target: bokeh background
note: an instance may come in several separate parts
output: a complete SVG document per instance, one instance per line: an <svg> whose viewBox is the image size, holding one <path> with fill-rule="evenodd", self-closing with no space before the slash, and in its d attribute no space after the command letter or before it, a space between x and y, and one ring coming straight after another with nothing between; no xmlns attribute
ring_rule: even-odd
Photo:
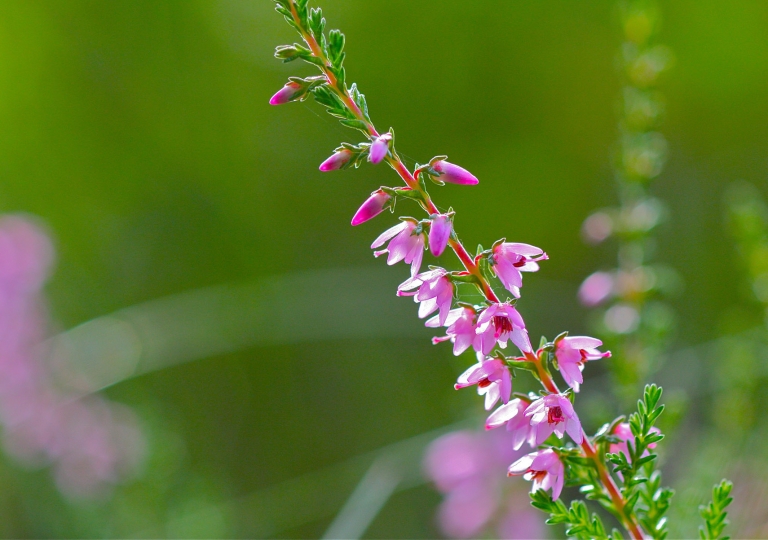
<svg viewBox="0 0 768 540"><path fill-rule="evenodd" d="M393 293L408 272L373 259L367 245L395 219L388 214L353 229L348 220L369 192L396 179L385 165L324 175L316 167L341 141L360 142L357 133L343 129L312 102L270 108L266 101L292 75L312 75L310 65L282 64L272 57L273 47L296 39L268 0L3 1L0 12L0 211L35 216L52 238L57 260L44 291L50 319L47 336L67 349L67 372L79 375L59 384L75 397L95 392L134 415L136 460L126 473L87 493L71 489L44 460L29 461L10 447L0 460L0 534L9 537L311 537L339 535L412 538L440 536L434 512L442 497L423 477L423 448L444 431L480 425L481 405L471 391L455 392L451 383L473 360L470 354L454 359L447 345L432 346L411 302ZM439 0L371 2L323 1L329 26L347 33L347 73L366 95L376 126L396 128L398 148L410 165L444 153L480 178L479 186L434 189L435 199L457 210L456 227L468 245L489 245L500 236L540 246L552 257L538 274L527 276L521 308L533 336L590 332L588 312L576 300L578 285L593 271L615 265L615 246L585 247L579 229L592 210L616 203L612 168L621 84L616 61L622 38L616 2L468 2ZM750 281L763 272L742 258L727 217L729 185L742 180L754 186L748 202L768 197L768 3L679 0L664 4L658 41L670 47L676 62L659 86L665 97L669 161L651 191L668 206L668 218L657 233L655 259L677 270L684 286L672 301L678 320L665 365L655 376L671 406L663 455L665 479L678 490L670 517L673 537L696 537L695 508L709 498L710 486L727 474L737 482L732 535L768 536L768 438L762 404L768 384L765 314ZM586 425L594 430L614 409L606 367L593 367L580 399ZM365 478L368 499L348 498Z"/></svg>

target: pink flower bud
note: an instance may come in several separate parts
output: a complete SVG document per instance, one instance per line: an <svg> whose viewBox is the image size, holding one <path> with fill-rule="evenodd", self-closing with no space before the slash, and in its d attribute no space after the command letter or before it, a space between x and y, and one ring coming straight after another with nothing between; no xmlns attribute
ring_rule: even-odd
<svg viewBox="0 0 768 540"><path fill-rule="evenodd" d="M389 142L391 139L391 134L385 133L375 139L371 145L369 152L369 159L371 163L376 164L382 161L386 156L389 149Z"/></svg>
<svg viewBox="0 0 768 540"><path fill-rule="evenodd" d="M445 249L448 243L452 228L452 221L448 215L440 214L432 218L429 235L429 246L430 250L435 257L439 257Z"/></svg>
<svg viewBox="0 0 768 540"><path fill-rule="evenodd" d="M341 169L343 167L349 162L353 155L352 151L347 149L343 149L336 152L328 158L320 165L319 170L324 172Z"/></svg>
<svg viewBox="0 0 768 540"><path fill-rule="evenodd" d="M302 90L302 85L292 81L286 84L286 85L273 95L269 102L272 105L278 105L287 103L293 100Z"/></svg>
<svg viewBox="0 0 768 540"><path fill-rule="evenodd" d="M381 189L372 193L370 197L362 204L353 217L351 224L354 226L361 224L371 219L379 214L385 209L387 204L392 197Z"/></svg>
<svg viewBox="0 0 768 540"><path fill-rule="evenodd" d="M440 160L431 165L433 169L440 173L438 180L449 183L464 185L475 185L479 183L479 180L467 170L459 166L443 160Z"/></svg>

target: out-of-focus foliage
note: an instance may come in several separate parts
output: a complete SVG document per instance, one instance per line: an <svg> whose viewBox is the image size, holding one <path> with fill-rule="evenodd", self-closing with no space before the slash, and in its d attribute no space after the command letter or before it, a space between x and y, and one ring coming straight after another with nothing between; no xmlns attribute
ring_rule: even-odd
<svg viewBox="0 0 768 540"><path fill-rule="evenodd" d="M291 31L265 0L72 1L24 2L0 3L0 211L37 214L52 230L59 258L46 292L59 330L114 329L105 316L138 317L166 341L128 341L143 344L122 380L104 391L109 399L135 409L146 443L146 460L136 476L98 500L61 496L46 467L31 470L6 456L0 462L0 534L10 537L189 537L320 536L383 448L400 459L418 463L420 452L388 445L460 421L474 396L454 392L451 385L466 364L430 342L409 301L393 295L404 271L373 262L367 246L388 223L388 215L353 229L348 224L362 196L392 179L384 167L321 174L316 168L347 135L311 103L269 107L266 102L295 68L273 60L274 46L294 39ZM469 191L450 185L436 192L456 208L469 246L505 235L545 248L551 257L545 269L526 281L527 296L519 305L532 333L585 332L584 313L574 299L581 277L612 262L613 254L582 247L579 226L588 209L615 204L610 165L620 83L615 73L618 16L614 1L559 3L498 2L491 18L481 2L395 0L377 3L330 0L322 4L330 25L346 32L346 68L365 94L376 124L397 128L398 148L410 164L444 153L476 174L481 184ZM678 491L670 516L671 537L695 534L697 524L680 515L706 502L712 483L727 475L734 480L731 535L759 536L765 529L766 426L743 415L729 416L738 433L719 431L718 384L752 372L765 379L765 332L747 350L712 340L762 325L763 314L742 292L753 287L722 219L724 186L741 177L766 198L768 85L768 4L685 0L665 5L658 40L676 52L675 75L663 84L669 159L652 194L667 203L672 218L658 235L654 257L679 271L687 288L674 304L680 321L671 358L658 376L670 404L676 388L691 398L677 433L664 441L665 476ZM418 468L405 468L403 486L377 513L365 534L374 537L435 537L436 493L421 484ZM609 391L582 393L580 406L593 411L591 430L601 424ZM329 306L337 267L360 278L348 296ZM287 298L294 311L275 307Z"/></svg>

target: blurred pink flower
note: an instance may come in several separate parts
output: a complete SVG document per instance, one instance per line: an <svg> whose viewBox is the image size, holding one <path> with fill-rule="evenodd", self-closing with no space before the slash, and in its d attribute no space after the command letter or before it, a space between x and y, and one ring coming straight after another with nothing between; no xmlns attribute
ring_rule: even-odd
<svg viewBox="0 0 768 540"><path fill-rule="evenodd" d="M510 243L504 242L494 247L490 261L493 272L498 276L502 283L515 297L519 298L522 284L522 272L533 272L539 269L537 261L549 259L547 255L539 248L523 243Z"/></svg>
<svg viewBox="0 0 768 540"><path fill-rule="evenodd" d="M503 361L498 359L485 359L478 362L460 375L455 386L457 390L474 385L478 385L478 394L485 395L485 409L490 410L500 398L504 403L508 402L511 394L512 386L511 377L509 369Z"/></svg>
<svg viewBox="0 0 768 540"><path fill-rule="evenodd" d="M463 185L475 185L479 183L479 180L467 170L459 166L443 160L441 160L432 164L432 168L439 173L438 180L444 182Z"/></svg>
<svg viewBox="0 0 768 540"><path fill-rule="evenodd" d="M629 423L619 423L614 429L613 434L623 442L610 444L609 452L614 453L623 452L628 459L630 458L627 441L632 441L634 445L634 436ZM650 432L655 433L660 433L659 429L655 427L651 427ZM653 449L656 447L656 443L652 443L648 445L648 449ZM646 451L642 456L646 456L650 453Z"/></svg>
<svg viewBox="0 0 768 540"><path fill-rule="evenodd" d="M351 223L354 226L359 225L373 218L381 213L387 206L392 197L381 189L373 192L369 198L362 204L353 217Z"/></svg>
<svg viewBox="0 0 768 540"><path fill-rule="evenodd" d="M593 307L602 303L614 294L614 277L611 273L599 271L594 273L587 277L580 287L578 292L578 296L582 304L588 307Z"/></svg>
<svg viewBox="0 0 768 540"><path fill-rule="evenodd" d="M479 316L477 322L476 333L481 339L475 342L475 349L485 355L489 354L497 342L501 348L506 348L509 339L523 352L531 352L532 348L528 336L523 319L515 308L508 303L497 303L486 308Z"/></svg>
<svg viewBox="0 0 768 540"><path fill-rule="evenodd" d="M525 412L530 403L519 398L515 398L497 409L487 418L485 425L487 430L496 428L506 424L506 428L512 435L512 447L517 451L526 440L532 447L535 446L535 431L531 428L531 424L529 418L525 416Z"/></svg>
<svg viewBox="0 0 768 540"><path fill-rule="evenodd" d="M572 387L575 392L578 392L580 385L583 381L582 371L586 362L592 360L596 360L612 356L610 351L604 353L596 349L603 344L599 339L583 336L567 336L560 340L556 343L555 354L557 361L559 370L567 384Z"/></svg>
<svg viewBox="0 0 768 540"><path fill-rule="evenodd" d="M534 492L540 489L546 490L551 489L552 499L557 500L561 493L564 482L564 467L558 455L554 450L547 448L548 449L539 450L522 457L511 465L508 470L508 475L523 475L526 480L533 481L531 492Z"/></svg>
<svg viewBox="0 0 768 540"><path fill-rule="evenodd" d="M525 416L530 418L531 429L535 431L535 444L540 445L554 432L558 438L562 438L565 432L579 445L583 439L581 424L571 403L567 396L560 394L549 394L532 402L526 410Z"/></svg>
<svg viewBox="0 0 768 540"><path fill-rule="evenodd" d="M434 337L432 339L433 344L449 340L454 343L453 354L458 356L480 339L476 333L475 318L476 314L474 310L464 307L460 307L450 311L446 319L442 325L447 325L446 336ZM425 326L434 328L441 325L438 317L433 317L426 322Z"/></svg>
<svg viewBox="0 0 768 540"><path fill-rule="evenodd" d="M415 221L405 220L381 234L373 243L370 248L375 249L390 241L386 249L374 252L376 258L388 252L387 264L392 265L402 260L407 264L411 264L411 275L415 276L419 271L423 255L425 243L425 237L423 232L416 232L421 229Z"/></svg>
<svg viewBox="0 0 768 540"><path fill-rule="evenodd" d="M429 246L430 250L435 257L439 257L445 249L448 243L452 229L452 219L450 215L440 214L431 216L431 223L429 235Z"/></svg>
<svg viewBox="0 0 768 540"><path fill-rule="evenodd" d="M423 273L410 278L399 285L397 295L402 296L413 296L415 301L420 303L418 314L419 318L424 318L439 308L438 321L441 327L445 322L449 314L454 292L454 285L446 275L446 271L440 267ZM407 292L417 288L417 292Z"/></svg>
<svg viewBox="0 0 768 540"><path fill-rule="evenodd" d="M483 530L492 524L497 525L497 536L503 538L542 538L546 536L543 525L536 512L529 504L523 491L506 481L504 473L509 463L519 457L520 453L512 450L510 433L501 430L494 432L457 431L441 436L430 444L424 456L424 467L427 475L445 497L437 513L438 523L443 533L452 538L471 538L480 536Z"/></svg>
<svg viewBox="0 0 768 540"><path fill-rule="evenodd" d="M49 357L52 353L47 339L48 319L41 290L53 261L53 246L44 231L29 218L18 216L1 216L0 221L0 374L0 418L6 450L20 461L37 466L51 463L57 483L61 490L71 496L92 496L136 470L143 451L143 444L135 417L130 410L115 405L97 395L83 397L69 394L54 384Z"/></svg>

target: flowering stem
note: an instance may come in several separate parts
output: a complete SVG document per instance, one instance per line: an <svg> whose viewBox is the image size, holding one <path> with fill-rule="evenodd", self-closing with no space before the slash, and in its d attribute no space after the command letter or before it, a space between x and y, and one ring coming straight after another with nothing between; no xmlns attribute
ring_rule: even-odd
<svg viewBox="0 0 768 540"><path fill-rule="evenodd" d="M345 86L339 85L339 81L329 68L332 67L314 36L304 28L293 0L290 0L290 8L294 21L302 36L315 57L323 62L320 67L328 82L329 86L338 96L349 110L354 114L357 119L364 123L370 138L375 138L380 136L372 122L366 117L350 95ZM478 287L489 302L496 303L501 302L493 290L490 284L474 260L455 234L448 242L467 271L478 278ZM387 162L398 174L408 187L420 194L421 198L420 205L429 215L441 213L428 194L418 180L408 169L393 150L387 158Z"/></svg>
<svg viewBox="0 0 768 540"><path fill-rule="evenodd" d="M647 537L638 524L634 515L625 513L626 503L618 487L611 476L601 458L590 441L586 433L582 428L582 440L581 447L586 457L593 461L601 481L610 497L618 517L624 526L634 539L641 540ZM555 382L548 371L534 353L525 352L526 359L535 365L540 379L545 388L550 392L559 394L560 392Z"/></svg>

